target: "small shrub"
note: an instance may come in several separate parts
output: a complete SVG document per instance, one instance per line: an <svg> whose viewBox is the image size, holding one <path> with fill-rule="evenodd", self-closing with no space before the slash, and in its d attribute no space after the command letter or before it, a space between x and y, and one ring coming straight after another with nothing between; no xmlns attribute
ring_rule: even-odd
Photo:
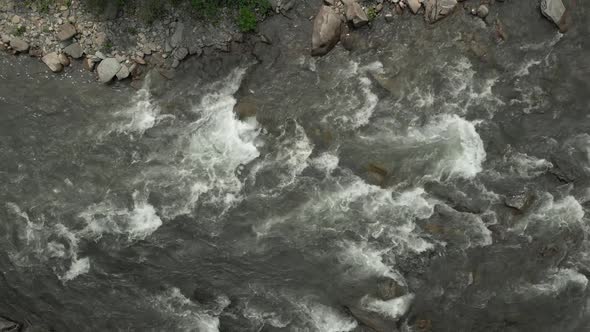
<svg viewBox="0 0 590 332"><path fill-rule="evenodd" d="M255 30L258 22L256 15L252 8L243 7L239 9L238 22L238 26L242 32L250 32Z"/></svg>
<svg viewBox="0 0 590 332"><path fill-rule="evenodd" d="M22 26L21 26L17 28L16 29L14 33L15 36L20 36L24 35L24 34L26 31L26 27Z"/></svg>
<svg viewBox="0 0 590 332"><path fill-rule="evenodd" d="M375 8L373 7L369 7L367 11L367 16L369 20L369 21L373 21L377 16L377 12Z"/></svg>

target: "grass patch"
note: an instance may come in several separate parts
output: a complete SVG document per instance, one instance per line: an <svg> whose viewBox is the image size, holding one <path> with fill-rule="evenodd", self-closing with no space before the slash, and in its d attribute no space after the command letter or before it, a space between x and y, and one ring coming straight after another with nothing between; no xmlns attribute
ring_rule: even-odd
<svg viewBox="0 0 590 332"><path fill-rule="evenodd" d="M25 26L21 26L17 28L16 28L14 32L14 35L19 37L22 36L23 36L26 31L26 27Z"/></svg>

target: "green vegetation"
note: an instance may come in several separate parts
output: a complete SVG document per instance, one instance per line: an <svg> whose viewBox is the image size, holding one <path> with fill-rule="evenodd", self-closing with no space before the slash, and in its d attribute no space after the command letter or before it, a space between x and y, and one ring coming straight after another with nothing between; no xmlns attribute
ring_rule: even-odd
<svg viewBox="0 0 590 332"><path fill-rule="evenodd" d="M26 31L26 27L22 26L21 26L17 28L16 29L14 33L15 36L20 36L24 35L24 34Z"/></svg>
<svg viewBox="0 0 590 332"><path fill-rule="evenodd" d="M96 13L103 13L108 6L113 5L128 10L147 23L151 23L164 16L171 7L180 7L184 5L186 9L191 11L198 16L212 21L217 20L222 13L236 13L236 22L242 32L250 32L255 30L258 23L261 20L268 14L271 7L269 0L82 0L85 4L87 8ZM55 4L71 6L71 0L25 0L27 5L36 7L40 12L47 13Z"/></svg>
<svg viewBox="0 0 590 332"><path fill-rule="evenodd" d="M378 15L377 10L373 7L369 7L367 10L367 16L369 20L369 21L373 21L377 16Z"/></svg>

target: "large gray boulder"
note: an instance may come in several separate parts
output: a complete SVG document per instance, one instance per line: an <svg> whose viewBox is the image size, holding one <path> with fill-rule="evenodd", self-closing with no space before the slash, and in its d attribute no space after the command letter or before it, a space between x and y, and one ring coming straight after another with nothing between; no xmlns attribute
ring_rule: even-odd
<svg viewBox="0 0 590 332"><path fill-rule="evenodd" d="M181 22L177 22L176 25L175 30L173 34L170 39L169 44L172 48L175 48L180 46L183 40L184 28L184 24Z"/></svg>
<svg viewBox="0 0 590 332"><path fill-rule="evenodd" d="M117 59L113 58L108 58L102 61L101 61L97 68L97 72L99 77L99 81L103 83L107 83L111 81L121 69L121 65Z"/></svg>
<svg viewBox="0 0 590 332"><path fill-rule="evenodd" d="M327 54L338 42L340 38L341 28L343 21L342 16L338 14L329 6L322 6L315 18L312 35L312 45L311 52L312 56L321 56Z"/></svg>
<svg viewBox="0 0 590 332"><path fill-rule="evenodd" d="M49 67L52 72L59 72L63 70L63 66L60 60L59 54L57 52L53 52L46 55L42 58L42 61Z"/></svg>
<svg viewBox="0 0 590 332"><path fill-rule="evenodd" d="M64 52L68 55L75 59L77 59L81 58L83 54L83 50L79 43L74 43L64 48Z"/></svg>
<svg viewBox="0 0 590 332"><path fill-rule="evenodd" d="M563 0L542 0L540 6L542 14L557 25L560 29L564 27L563 20L566 9L562 1Z"/></svg>
<svg viewBox="0 0 590 332"><path fill-rule="evenodd" d="M427 0L425 8L425 18L428 23L433 23L449 15L453 12L457 5L457 0Z"/></svg>
<svg viewBox="0 0 590 332"><path fill-rule="evenodd" d="M355 0L344 0L345 10L346 19L353 24L355 28L361 27L369 22L368 16L367 15L360 4Z"/></svg>

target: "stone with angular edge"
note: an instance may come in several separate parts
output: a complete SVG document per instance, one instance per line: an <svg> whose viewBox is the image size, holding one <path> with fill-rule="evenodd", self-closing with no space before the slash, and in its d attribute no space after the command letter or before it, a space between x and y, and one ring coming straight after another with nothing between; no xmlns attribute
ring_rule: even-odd
<svg viewBox="0 0 590 332"><path fill-rule="evenodd" d="M48 66L51 71L56 73L62 71L63 69L63 65L61 64L59 55L57 52L53 52L46 55L42 58L42 61Z"/></svg>
<svg viewBox="0 0 590 332"><path fill-rule="evenodd" d="M76 28L71 24L67 23L62 25L58 28L57 34L57 38L61 41L65 41L68 40L72 38L76 35Z"/></svg>
<svg viewBox="0 0 590 332"><path fill-rule="evenodd" d="M338 14L329 6L322 6L319 11L314 20L313 32L312 33L312 41L311 56L322 56L328 53L337 44L340 39L341 27L343 22L342 20L342 16Z"/></svg>
<svg viewBox="0 0 590 332"><path fill-rule="evenodd" d="M97 68L97 72L99 77L99 81L103 83L108 83L114 78L121 68L121 63L114 58L108 58L102 61L101 61Z"/></svg>

